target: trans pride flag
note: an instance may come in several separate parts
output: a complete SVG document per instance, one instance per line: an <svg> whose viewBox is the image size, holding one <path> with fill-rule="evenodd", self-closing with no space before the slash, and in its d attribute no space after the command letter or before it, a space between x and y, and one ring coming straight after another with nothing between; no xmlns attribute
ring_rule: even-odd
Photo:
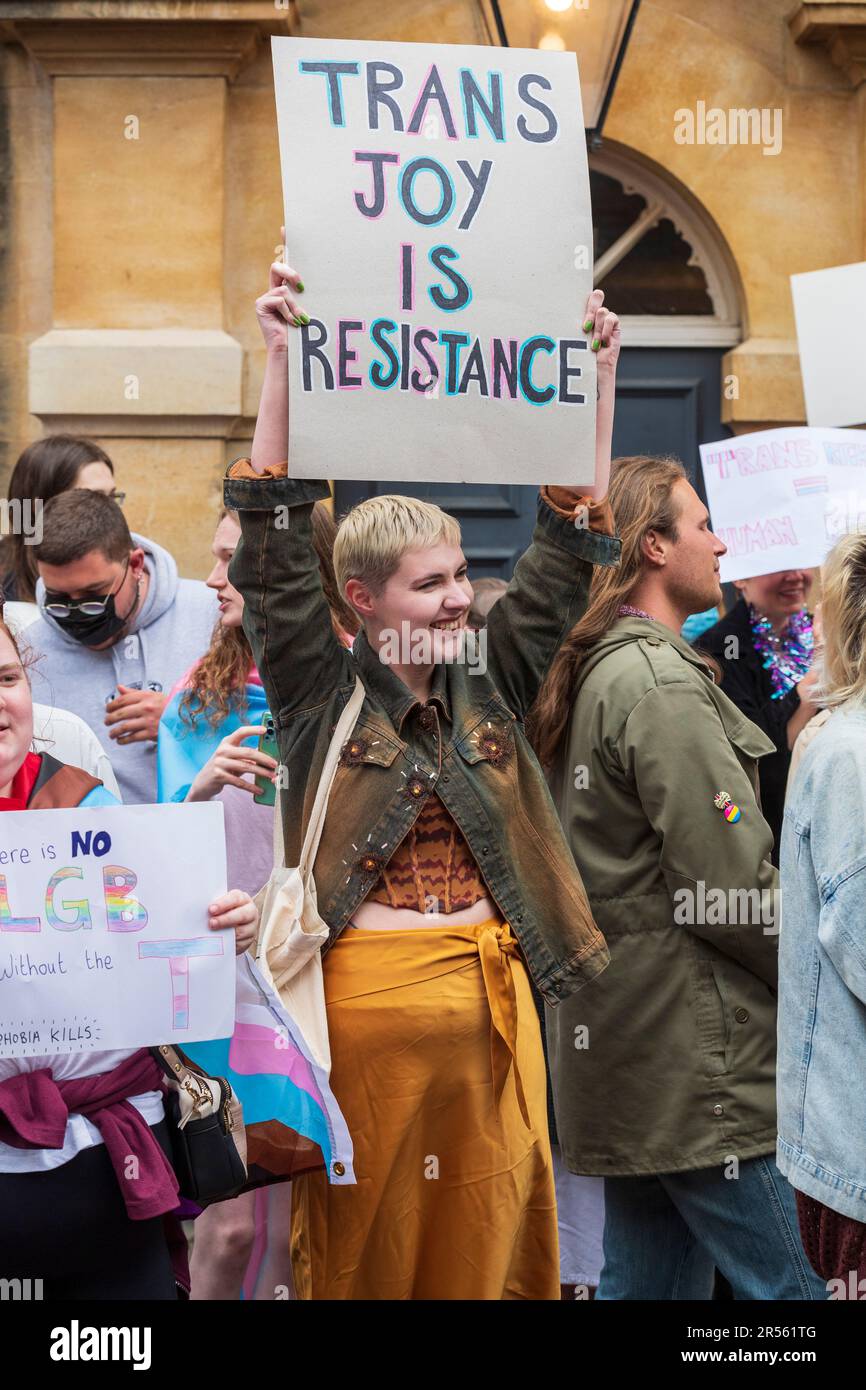
<svg viewBox="0 0 866 1390"><path fill-rule="evenodd" d="M352 1144L344 1118L331 1091L327 1072L318 1065L296 1021L289 1016L271 985L266 981L249 953L237 957L235 1027L231 1038L182 1045L191 1058L208 1072L229 1079L242 1105L247 1136L249 1187L255 1187L324 1166L331 1183L354 1184ZM260 677L253 666L248 675L244 697L215 730L201 717L193 728L179 716L179 705L190 679L190 671L175 686L160 720L158 743L158 800L183 801L195 776L213 754L224 737L243 725L265 724L268 713Z"/></svg>
<svg viewBox="0 0 866 1390"><path fill-rule="evenodd" d="M354 1184L352 1143L346 1123L331 1090L327 1073L316 1063L297 1026L283 1008L275 991L268 985L249 953L237 957L237 988L234 1032L232 1038L182 1045L191 1058L210 1073L228 1078L242 1103L247 1134L249 1186L253 1187L324 1166L332 1184Z"/></svg>
<svg viewBox="0 0 866 1390"><path fill-rule="evenodd" d="M179 714L180 703L188 687L192 671L188 672L173 689L159 722L157 760L158 785L157 800L161 802L183 801L196 775L210 758L225 737L244 725L262 725L267 721L268 713L263 687L257 671L253 668L249 673L243 699L215 729L201 716L192 728Z"/></svg>

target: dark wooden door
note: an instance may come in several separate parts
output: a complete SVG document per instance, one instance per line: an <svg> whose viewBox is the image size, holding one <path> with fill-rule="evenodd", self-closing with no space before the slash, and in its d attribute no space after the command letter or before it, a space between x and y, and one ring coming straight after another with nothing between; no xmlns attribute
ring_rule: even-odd
<svg viewBox="0 0 866 1390"><path fill-rule="evenodd" d="M729 436L730 431L721 424L721 351L714 349L646 349L624 350L619 366L613 457L642 453L673 455L681 459L701 494L698 444ZM464 551L469 562L471 579L490 574L508 579L518 558L529 542L535 514L537 488L512 485L422 484L406 487L392 481L383 484L340 482L335 485L337 517L345 513L353 504L369 496L397 492L433 500L456 517L462 526Z"/></svg>

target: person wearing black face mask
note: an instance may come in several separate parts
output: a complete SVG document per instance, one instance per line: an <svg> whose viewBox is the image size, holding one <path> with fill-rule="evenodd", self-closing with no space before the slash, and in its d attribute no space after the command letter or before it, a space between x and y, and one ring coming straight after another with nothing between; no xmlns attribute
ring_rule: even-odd
<svg viewBox="0 0 866 1390"><path fill-rule="evenodd" d="M139 574L132 606L126 614L119 615L116 610L116 597L124 587L130 568L130 556L126 563L120 585L103 597L95 596L78 600L69 595L46 588L43 609L66 632L76 640L93 650L100 650L112 644L123 632L141 603L143 582L146 588L147 573Z"/></svg>
<svg viewBox="0 0 866 1390"><path fill-rule="evenodd" d="M154 542L130 532L120 508L109 497L75 489L50 500L43 511L43 539L35 549L40 578L36 593L42 616L27 631L27 641L41 659L33 667L34 695L45 703L62 706L81 716L101 739L107 734L116 747L111 760L125 802L154 802L157 798L155 751L158 721L172 689L208 645L218 613L213 595L198 581L179 579L173 558Z"/></svg>

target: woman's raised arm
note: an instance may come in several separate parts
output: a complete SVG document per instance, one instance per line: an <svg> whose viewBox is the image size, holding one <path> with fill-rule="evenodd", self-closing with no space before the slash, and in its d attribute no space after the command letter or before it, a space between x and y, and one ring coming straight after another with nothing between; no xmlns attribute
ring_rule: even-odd
<svg viewBox="0 0 866 1390"><path fill-rule="evenodd" d="M277 717L326 702L334 688L351 680L351 659L335 635L328 603L324 594L312 526L313 504L331 495L326 480L291 479L287 476L288 408L287 337L289 329L308 319L293 297L303 287L297 273L282 260L271 265L269 289L255 303L267 350L267 365L251 460L239 460L229 468L224 485L225 505L239 514L242 536L231 563L228 577L244 598L244 625L273 715Z"/></svg>
<svg viewBox="0 0 866 1390"><path fill-rule="evenodd" d="M303 282L297 272L282 258L271 263L268 290L256 300L256 312L266 349L266 366L252 448L251 463L256 472L261 473L267 468L286 462L288 455L288 419L289 399L287 362L289 329L309 322L309 317L299 304L296 296L304 290Z"/></svg>

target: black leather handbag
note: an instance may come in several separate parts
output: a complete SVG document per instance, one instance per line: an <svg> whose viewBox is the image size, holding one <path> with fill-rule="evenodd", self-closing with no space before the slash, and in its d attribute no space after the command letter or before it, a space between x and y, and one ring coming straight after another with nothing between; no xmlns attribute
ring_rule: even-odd
<svg viewBox="0 0 866 1390"><path fill-rule="evenodd" d="M167 1079L165 1099L172 1145L172 1162L178 1181L181 1196L203 1206L235 1196L247 1182L246 1137L241 1104L229 1082L222 1077L212 1077L175 1046L163 1045L150 1050Z"/></svg>

